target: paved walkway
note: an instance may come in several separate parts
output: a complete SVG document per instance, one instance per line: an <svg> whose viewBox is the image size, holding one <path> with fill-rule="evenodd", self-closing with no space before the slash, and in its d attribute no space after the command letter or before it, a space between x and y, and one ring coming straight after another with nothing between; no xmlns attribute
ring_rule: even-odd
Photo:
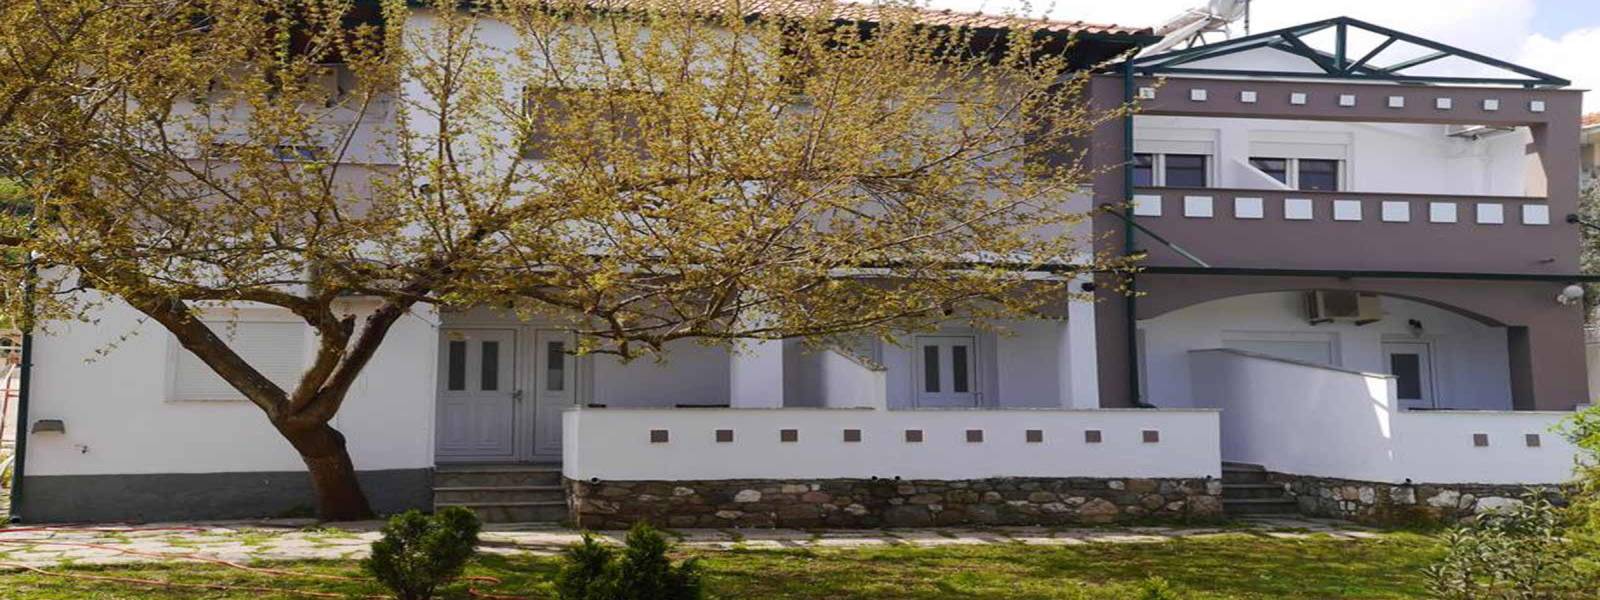
<svg viewBox="0 0 1600 600"><path fill-rule="evenodd" d="M378 537L379 522L343 523L336 528L319 526L307 519L134 525L0 527L0 570L21 565L37 567L193 560L244 562L260 560L355 559L366 556L370 544ZM924 547L991 544L1072 545L1094 543L1160 543L1182 538L1245 532L1283 538L1326 536L1348 539L1380 537L1383 533L1338 521L1291 518L1255 518L1216 528L1136 527L1077 529L1026 527L956 528L808 531L787 529L672 530L683 546L707 549L851 548L896 545ZM488 524L481 537L483 552L506 554L552 554L581 537L577 531L550 526ZM619 543L624 532L598 532L602 536Z"/></svg>

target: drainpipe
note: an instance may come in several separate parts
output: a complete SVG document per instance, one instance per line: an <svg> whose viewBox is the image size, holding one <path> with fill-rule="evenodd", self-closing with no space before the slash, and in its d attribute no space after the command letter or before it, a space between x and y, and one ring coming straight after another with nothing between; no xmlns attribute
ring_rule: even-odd
<svg viewBox="0 0 1600 600"><path fill-rule="evenodd" d="M1126 272L1126 313L1125 332L1127 343L1128 382L1131 405L1137 408L1143 404L1139 383L1136 312L1137 304L1136 296L1137 290L1134 273ZM1134 116L1130 113L1123 118L1124 160L1122 166L1124 192L1123 245L1124 256L1131 256L1134 252L1133 177L1131 166L1134 159ZM1133 62L1131 58L1123 63L1123 94L1124 106L1131 104L1134 98L1134 75Z"/></svg>
<svg viewBox="0 0 1600 600"><path fill-rule="evenodd" d="M11 495L9 513L11 523L20 522L22 512L27 443L29 431L28 416L31 382L31 364L34 346L33 327L34 297L37 268L30 250L26 259L26 277L23 289L24 298L23 313L19 325L22 335L19 364L20 376L18 395L15 453L12 470ZM37 218L35 214L29 225L30 233L37 227Z"/></svg>

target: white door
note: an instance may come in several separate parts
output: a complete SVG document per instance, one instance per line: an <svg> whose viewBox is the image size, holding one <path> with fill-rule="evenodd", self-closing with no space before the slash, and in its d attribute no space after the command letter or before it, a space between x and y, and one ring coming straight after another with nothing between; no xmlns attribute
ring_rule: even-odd
<svg viewBox="0 0 1600 600"><path fill-rule="evenodd" d="M1389 373L1396 377L1397 397L1401 408L1435 408L1435 404L1430 345L1424 342L1386 342L1382 344L1385 365Z"/></svg>
<svg viewBox="0 0 1600 600"><path fill-rule="evenodd" d="M941 335L941 336L916 336L913 359L915 365L914 382L916 405L920 407L973 407L979 405L981 396L977 379L977 346L975 336Z"/></svg>
<svg viewBox="0 0 1600 600"><path fill-rule="evenodd" d="M516 329L449 329L442 331L439 372L437 455L441 461L483 461L512 460L516 458L516 409L519 393L515 385Z"/></svg>
<svg viewBox="0 0 1600 600"><path fill-rule="evenodd" d="M571 353L574 347L572 333L556 330L537 330L535 334L534 371L534 393L536 405L534 444L534 458L539 459L560 459L562 447L562 412L575 404L577 396L575 388L575 359Z"/></svg>

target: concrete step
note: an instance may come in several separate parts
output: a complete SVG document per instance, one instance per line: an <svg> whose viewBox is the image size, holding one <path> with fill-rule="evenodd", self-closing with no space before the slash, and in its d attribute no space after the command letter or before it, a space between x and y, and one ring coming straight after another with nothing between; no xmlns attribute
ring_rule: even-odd
<svg viewBox="0 0 1600 600"><path fill-rule="evenodd" d="M1234 484L1224 483L1223 488L1223 499L1232 499L1273 498L1283 498L1285 492L1281 485L1269 483L1238 483Z"/></svg>
<svg viewBox="0 0 1600 600"><path fill-rule="evenodd" d="M434 504L481 503L536 502L565 502L565 489L559 485L533 485L531 486L474 486L434 487Z"/></svg>
<svg viewBox="0 0 1600 600"><path fill-rule="evenodd" d="M1267 482L1267 472L1263 466L1238 463L1222 463L1222 480L1224 484L1258 484Z"/></svg>
<svg viewBox="0 0 1600 600"><path fill-rule="evenodd" d="M1298 514L1298 504L1295 500L1288 498L1238 498L1234 499L1224 498L1223 503L1225 512L1230 515L1262 515L1285 514Z"/></svg>
<svg viewBox="0 0 1600 600"><path fill-rule="evenodd" d="M455 487L505 487L528 486L558 486L562 485L561 466L552 464L518 464L514 465L441 465L434 470L433 484L436 488Z"/></svg>
<svg viewBox="0 0 1600 600"><path fill-rule="evenodd" d="M435 510L441 509L447 506L460 506L470 509L484 522L494 523L547 522L555 523L567 521L569 517L566 501L556 501L508 502L463 502L443 503L435 502Z"/></svg>

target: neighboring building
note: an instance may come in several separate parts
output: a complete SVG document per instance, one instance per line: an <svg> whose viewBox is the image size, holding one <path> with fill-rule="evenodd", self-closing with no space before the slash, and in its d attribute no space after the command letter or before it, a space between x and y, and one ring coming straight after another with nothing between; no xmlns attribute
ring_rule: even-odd
<svg viewBox="0 0 1600 600"><path fill-rule="evenodd" d="M492 310L421 311L397 325L336 419L379 510L464 503L500 520L570 518L585 526L615 526L640 517L670 526L853 526L962 523L1097 522L1145 516L1210 516L1229 508L1372 518L1420 509L1452 517L1568 476L1574 451L1549 427L1587 401L1581 305L1562 295L1577 281L1577 229L1562 218L1576 209L1580 94L1560 79L1346 18L1141 58L1093 78L1091 102L1110 107L1134 95L1143 113L1096 134L1089 158L1112 169L1093 182L1093 202L1131 206L1126 217L1170 246L1108 214L1094 219L1111 251L1148 250L1136 297L1120 296L1111 273L1077 283L1100 298L1057 308L1059 318L1009 322L1010 336L952 327L895 345L811 352L795 342L756 343L738 352L678 343L663 363L569 356L570 333ZM29 417L31 433L19 515L30 521L271 516L305 505L309 488L298 458L259 414L160 330L113 305L96 322L61 325L36 340ZM309 332L285 314L228 310L239 351L287 382L304 363ZM1043 24L1056 35L1082 34L1080 51L1107 57L1152 41L1146 30L1078 23ZM1430 66L1453 62L1503 71L1506 75L1464 78L1430 74ZM1345 53L1346 36L1383 44L1372 54ZM133 330L109 357L83 360Z"/></svg>
<svg viewBox="0 0 1600 600"><path fill-rule="evenodd" d="M1593 186L1597 177L1600 177L1600 112L1584 114L1581 119L1580 140L1581 157L1580 162L1580 175L1581 187L1586 190Z"/></svg>

